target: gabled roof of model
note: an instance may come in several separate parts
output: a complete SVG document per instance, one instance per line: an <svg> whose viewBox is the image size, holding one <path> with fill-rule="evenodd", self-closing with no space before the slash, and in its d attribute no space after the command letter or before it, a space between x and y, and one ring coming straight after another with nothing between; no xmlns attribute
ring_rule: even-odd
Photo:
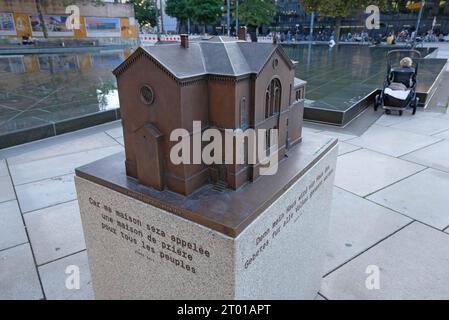
<svg viewBox="0 0 449 320"><path fill-rule="evenodd" d="M240 76L253 73L258 74L262 69L274 52L278 51L292 69L293 64L281 47L272 44L258 43L240 41L224 37L211 37L210 39L198 41L190 41L189 48L184 48L177 44L161 45L149 47L140 47L123 63L114 70L114 74L118 75L125 71L130 64L128 61L132 61L136 55L144 54L153 58L178 79L184 79L209 74L213 75L234 76Z"/></svg>

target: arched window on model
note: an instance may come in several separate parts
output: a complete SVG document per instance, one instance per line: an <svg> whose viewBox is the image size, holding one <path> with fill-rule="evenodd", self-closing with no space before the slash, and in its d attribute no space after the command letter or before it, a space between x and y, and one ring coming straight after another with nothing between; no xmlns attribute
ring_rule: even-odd
<svg viewBox="0 0 449 320"><path fill-rule="evenodd" d="M249 126L248 115L248 111L246 99L245 97L242 97L240 103L240 127L241 129L245 129Z"/></svg>
<svg viewBox="0 0 449 320"><path fill-rule="evenodd" d="M268 118L270 115L270 94L269 90L266 91L265 106L265 118Z"/></svg>
<svg viewBox="0 0 449 320"><path fill-rule="evenodd" d="M280 79L273 79L267 89L266 94L265 114L265 118L268 118L280 112L281 102L282 91L281 84L279 80Z"/></svg>

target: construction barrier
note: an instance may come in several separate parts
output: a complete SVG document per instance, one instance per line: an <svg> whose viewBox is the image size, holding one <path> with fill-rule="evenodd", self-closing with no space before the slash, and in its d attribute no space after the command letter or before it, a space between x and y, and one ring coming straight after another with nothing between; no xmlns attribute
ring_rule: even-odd
<svg viewBox="0 0 449 320"><path fill-rule="evenodd" d="M158 42L158 37L160 38L160 41L165 41L178 42L182 41L180 35L161 35L159 36L156 34L140 34L139 36L141 44L141 45L145 46L149 46L154 45ZM258 42L263 43L272 43L273 39L271 36L259 36L258 38ZM199 38L202 36L191 36L191 38ZM248 34L247 41L250 41L250 38ZM239 38L235 37L233 38L237 39Z"/></svg>

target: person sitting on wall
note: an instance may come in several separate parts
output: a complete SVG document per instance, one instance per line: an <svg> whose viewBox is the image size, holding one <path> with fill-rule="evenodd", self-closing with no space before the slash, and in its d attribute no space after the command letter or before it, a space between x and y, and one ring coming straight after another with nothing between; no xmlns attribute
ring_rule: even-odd
<svg viewBox="0 0 449 320"><path fill-rule="evenodd" d="M31 39L30 35L26 34L23 36L22 37L22 44L25 45L30 45L34 44L34 42L32 38Z"/></svg>
<svg viewBox="0 0 449 320"><path fill-rule="evenodd" d="M395 44L395 38L393 33L390 33L388 37L387 38L387 43L388 45L392 45Z"/></svg>

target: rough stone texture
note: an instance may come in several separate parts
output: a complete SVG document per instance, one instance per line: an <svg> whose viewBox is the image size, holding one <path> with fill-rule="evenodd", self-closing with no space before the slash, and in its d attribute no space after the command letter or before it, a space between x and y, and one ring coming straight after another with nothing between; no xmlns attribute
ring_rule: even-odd
<svg viewBox="0 0 449 320"><path fill-rule="evenodd" d="M332 299L383 299L387 300L394 299L447 299L449 295L449 275L448 271L449 259L449 235L424 225L418 222L414 222L400 231L342 267L325 278L321 292L325 297ZM366 271L368 266L377 266L380 271L379 284L381 288L369 290L366 286L366 281L369 275Z"/></svg>
<svg viewBox="0 0 449 320"><path fill-rule="evenodd" d="M46 298L49 300L92 300L94 297L90 273L86 251L84 251L79 253L39 267L39 272ZM79 289L76 288L68 289L66 285L67 278L72 274L72 266L79 267L80 285ZM69 270L69 274L65 272Z"/></svg>
<svg viewBox="0 0 449 320"><path fill-rule="evenodd" d="M320 289L327 239L332 198L335 158L338 150L334 149L328 157L315 165L312 169L261 215L243 232L235 240L235 255L236 299L312 299ZM325 171L329 165L328 177L317 191L312 194L309 187L315 180L318 175ZM252 263L246 268L248 261L259 248L263 247L266 240L268 244ZM261 237L269 229L268 235L256 245L257 239ZM274 227L276 221L281 221Z"/></svg>
<svg viewBox="0 0 449 320"><path fill-rule="evenodd" d="M330 208L337 148L334 148L243 231L235 239L134 199L83 179L76 177L78 195L96 299L269 299L314 299L320 287ZM203 248L203 254L194 251L187 246L177 245L171 240L172 235ZM325 168L316 192L305 191L317 177ZM177 260L173 262L160 257L161 252ZM175 252L162 247L163 243L175 246ZM117 211L128 214L132 219L125 220ZM257 257L248 265L247 261L258 251ZM181 262L190 266L190 271L180 266ZM136 239L136 243L126 240L126 236ZM191 258L183 256L182 250L189 254ZM127 230L120 227L117 222L123 227L127 223ZM142 247L142 241L146 243L147 248ZM277 226L273 228L273 223L278 220ZM110 231L115 228L116 234ZM155 238L156 244L150 241ZM259 236L260 243L256 244Z"/></svg>
<svg viewBox="0 0 449 320"><path fill-rule="evenodd" d="M0 300L29 300L42 299L43 297L31 251L29 244L24 244L19 246L6 250L0 252Z"/></svg>
<svg viewBox="0 0 449 320"><path fill-rule="evenodd" d="M204 299L233 298L233 283L232 278L234 267L232 256L233 246L232 239L206 228L106 188L76 177L79 201L96 299L190 299L194 297ZM192 257L192 262L170 251L161 249L162 242L173 246L172 235L195 242L210 253L210 257L186 250ZM142 221L142 228L128 221L128 225L134 227L143 233L144 237L132 236L139 241L134 244L123 238L121 232L129 237L133 234L117 226L117 220L124 224L127 220L117 217L115 210L126 213L135 219ZM195 268L195 273L175 265L178 260L179 265L181 260ZM176 260L174 263L159 256L162 251ZM142 247L142 241L153 248L155 252ZM102 227L106 226L116 229L116 235ZM100 209L91 204L89 199L99 202ZM157 240L155 244L148 240L148 235ZM112 224L103 218L107 216L113 219ZM165 235L157 234L157 229L163 231ZM111 208L112 212L104 209L105 205ZM151 227L157 228L151 233Z"/></svg>

